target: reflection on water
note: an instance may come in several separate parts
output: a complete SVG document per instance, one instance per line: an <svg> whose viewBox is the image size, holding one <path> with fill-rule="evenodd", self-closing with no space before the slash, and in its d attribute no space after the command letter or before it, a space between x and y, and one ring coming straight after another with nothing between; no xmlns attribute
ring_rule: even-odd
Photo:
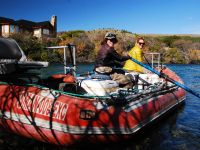
<svg viewBox="0 0 200 150"><path fill-rule="evenodd" d="M148 150L188 150L200 150L200 108L200 99L196 97L191 94L187 93L187 96L185 105L175 110L167 116L161 120L153 124L148 128L134 137L127 141L113 144L101 145L80 145L76 147L66 148L60 147L53 145L38 142L32 139L28 139L24 138L2 131L0 135L0 149L30 149L39 150L68 149L104 149L108 150L115 149ZM168 65L171 69L175 71L183 80L186 86L200 93L200 65ZM42 75L49 75L53 73L59 73L63 72L63 68L58 64L52 64L48 70L43 70ZM91 71L94 65L83 64L78 66L78 73Z"/></svg>

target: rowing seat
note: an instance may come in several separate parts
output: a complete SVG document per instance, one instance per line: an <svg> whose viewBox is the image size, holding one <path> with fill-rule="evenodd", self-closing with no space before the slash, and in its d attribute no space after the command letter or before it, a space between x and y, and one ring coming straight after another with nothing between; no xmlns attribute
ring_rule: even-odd
<svg viewBox="0 0 200 150"><path fill-rule="evenodd" d="M18 62L17 63L17 64L19 68L30 69L38 69L48 67L49 62L48 64L48 62L36 61L20 61Z"/></svg>

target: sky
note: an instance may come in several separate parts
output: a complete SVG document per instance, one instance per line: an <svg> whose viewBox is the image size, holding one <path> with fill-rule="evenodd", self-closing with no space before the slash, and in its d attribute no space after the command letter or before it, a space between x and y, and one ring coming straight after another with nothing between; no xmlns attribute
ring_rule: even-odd
<svg viewBox="0 0 200 150"><path fill-rule="evenodd" d="M53 15L57 16L57 31L84 30L93 30L98 29L109 28L129 31L133 33L142 34L200 34L200 0L0 0L0 17L4 17L9 18L16 20L23 19L32 21L37 22L48 21Z"/></svg>

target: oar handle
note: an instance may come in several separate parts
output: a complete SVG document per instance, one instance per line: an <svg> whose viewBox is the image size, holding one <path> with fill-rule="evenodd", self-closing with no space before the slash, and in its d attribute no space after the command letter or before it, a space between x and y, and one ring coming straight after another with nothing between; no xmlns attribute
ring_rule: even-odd
<svg viewBox="0 0 200 150"><path fill-rule="evenodd" d="M200 94L194 91L182 84L170 78L166 75L157 71L158 70L155 70L149 66L146 65L142 63L131 57L130 59L134 62L143 67L149 70L154 73L163 78L165 78L170 82L178 86L179 87L180 87L186 91L194 95L199 98L200 98Z"/></svg>

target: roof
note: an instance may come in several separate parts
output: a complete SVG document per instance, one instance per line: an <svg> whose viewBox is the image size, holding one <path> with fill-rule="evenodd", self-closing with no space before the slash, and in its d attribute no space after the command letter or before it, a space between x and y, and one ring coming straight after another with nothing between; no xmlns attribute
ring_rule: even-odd
<svg viewBox="0 0 200 150"><path fill-rule="evenodd" d="M20 26L27 28L32 28L35 24L36 23L31 21L20 19L22 20L17 20L16 23Z"/></svg>
<svg viewBox="0 0 200 150"><path fill-rule="evenodd" d="M43 27L52 29L53 27L49 21L37 22L35 22L27 20L22 19L18 20L15 21L15 20L3 17L0 17L0 24L6 24L4 23L9 24L16 24L20 26L28 29L35 28L41 28Z"/></svg>
<svg viewBox="0 0 200 150"><path fill-rule="evenodd" d="M49 28L53 28L52 24L48 21L43 21L45 22L37 22L36 25L38 27L44 27Z"/></svg>
<svg viewBox="0 0 200 150"><path fill-rule="evenodd" d="M6 23L10 24L11 23L15 24L15 21L12 19L7 18L3 17L0 17L0 24L5 24Z"/></svg>

